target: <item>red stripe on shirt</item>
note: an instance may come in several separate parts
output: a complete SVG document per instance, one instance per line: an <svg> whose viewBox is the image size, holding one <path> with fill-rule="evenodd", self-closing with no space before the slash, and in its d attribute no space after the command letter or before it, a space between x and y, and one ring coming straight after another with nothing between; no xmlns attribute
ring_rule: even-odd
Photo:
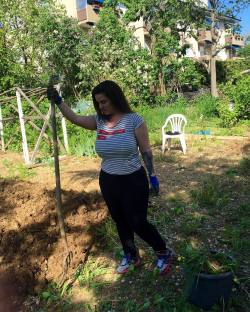
<svg viewBox="0 0 250 312"><path fill-rule="evenodd" d="M120 129L118 130L109 131L103 130L98 130L98 134L110 135L121 134L121 133L125 133L127 131L124 129Z"/></svg>
<svg viewBox="0 0 250 312"><path fill-rule="evenodd" d="M98 135L97 138L97 140L106 140L106 136L100 135Z"/></svg>

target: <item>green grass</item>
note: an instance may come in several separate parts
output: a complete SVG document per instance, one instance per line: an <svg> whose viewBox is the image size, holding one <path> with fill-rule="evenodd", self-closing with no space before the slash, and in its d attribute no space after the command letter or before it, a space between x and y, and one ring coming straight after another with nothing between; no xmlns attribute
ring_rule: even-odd
<svg viewBox="0 0 250 312"><path fill-rule="evenodd" d="M250 159L248 158L242 158L242 160L241 160L239 165L240 173L244 175L250 175Z"/></svg>
<svg viewBox="0 0 250 312"><path fill-rule="evenodd" d="M223 136L245 136L249 133L250 125L250 121L242 121L230 128L222 127L220 118L216 116L203 116L200 106L195 106L195 102L188 103L184 100L180 99L180 100L170 105L160 106L155 107L143 106L137 107L135 110L144 117L150 132L150 140L153 145L161 145L161 128L164 124L166 119L170 114L179 113L184 114L188 120L185 132L194 134L201 130L206 130L210 129L212 135Z"/></svg>
<svg viewBox="0 0 250 312"><path fill-rule="evenodd" d="M100 277L108 272L108 268L101 263L97 261L94 260L96 259L89 258L87 262L83 267L83 268L77 270L76 274L80 287L86 287L89 289L93 289L97 292L98 291L105 286L105 282L103 282L100 278Z"/></svg>
<svg viewBox="0 0 250 312"><path fill-rule="evenodd" d="M24 164L20 163L15 164L10 161L6 159L5 158L2 162L3 166L5 167L8 172L7 174L7 178L14 178L27 179L34 176L36 173L31 169L25 166Z"/></svg>
<svg viewBox="0 0 250 312"><path fill-rule="evenodd" d="M120 246L119 239L117 232L115 223L114 222L111 217L108 217L103 224L96 229L96 235L97 235L99 240L101 241L103 246L108 250L113 250L115 247Z"/></svg>
<svg viewBox="0 0 250 312"><path fill-rule="evenodd" d="M208 176L202 180L197 188L190 191L191 196L196 204L203 206L207 206L213 208L219 208L225 206L228 201L228 194L226 190L222 187L221 183L216 177L212 176Z"/></svg>

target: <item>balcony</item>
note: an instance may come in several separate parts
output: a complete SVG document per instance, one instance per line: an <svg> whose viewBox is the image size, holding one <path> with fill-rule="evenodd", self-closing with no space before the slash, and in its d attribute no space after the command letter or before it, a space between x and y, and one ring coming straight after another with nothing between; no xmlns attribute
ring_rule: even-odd
<svg viewBox="0 0 250 312"><path fill-rule="evenodd" d="M198 38L198 42L201 43L208 42L212 42L212 40L211 31L207 30L200 30L198 33L199 37Z"/></svg>
<svg viewBox="0 0 250 312"><path fill-rule="evenodd" d="M243 47L244 45L244 38L242 36L238 35L232 35L234 34L230 35L229 35L225 37L225 40L226 44L230 45L235 46Z"/></svg>
<svg viewBox="0 0 250 312"><path fill-rule="evenodd" d="M99 18L99 14L100 6L98 5L90 5L88 4L85 8L78 10L77 11L77 15L79 23L79 25L83 27L84 28L88 28L94 25L98 22Z"/></svg>

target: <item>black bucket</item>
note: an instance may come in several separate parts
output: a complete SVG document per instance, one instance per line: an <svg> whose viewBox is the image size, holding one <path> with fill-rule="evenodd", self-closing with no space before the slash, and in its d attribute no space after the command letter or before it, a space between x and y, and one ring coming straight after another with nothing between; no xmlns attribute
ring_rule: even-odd
<svg viewBox="0 0 250 312"><path fill-rule="evenodd" d="M231 294L233 282L233 272L227 272L216 275L201 273L197 275L190 289L189 294L189 301L193 304L207 311L211 309L213 305L223 302L225 304L227 304Z"/></svg>

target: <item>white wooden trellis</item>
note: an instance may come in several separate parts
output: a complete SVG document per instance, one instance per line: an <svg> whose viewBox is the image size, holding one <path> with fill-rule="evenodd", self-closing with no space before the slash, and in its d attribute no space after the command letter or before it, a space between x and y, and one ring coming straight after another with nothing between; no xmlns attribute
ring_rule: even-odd
<svg viewBox="0 0 250 312"><path fill-rule="evenodd" d="M46 115L43 114L38 107L38 105L45 97L46 89L39 88L25 91L18 87L17 87L0 94L0 136L1 150L6 151L8 145L11 144L11 139L6 144L4 134L4 128L6 123L13 120L19 119L19 121L22 137L22 145L24 161L26 165L30 165L34 164L37 155L39 151L39 147L43 137L48 141L46 142L51 142L51 140L45 132L48 127L52 130L50 123L51 108L49 107L48 111ZM27 140L25 124L28 123L35 129L39 131L39 134L33 151L30 157L29 146ZM63 132L64 146L58 137L58 140L59 145L64 152L68 153L69 149L67 131L65 119L60 112L56 117L60 117ZM15 116L4 118L2 109L2 105L9 105L18 113L18 117ZM22 102L22 98L24 98L32 109L26 116L23 112ZM42 128L38 127L33 121L38 119L43 120L44 122ZM41 96L35 104L30 98L30 96ZM16 98L17 107L10 102ZM32 116L35 112L38 116ZM3 96L5 98L1 98Z"/></svg>

